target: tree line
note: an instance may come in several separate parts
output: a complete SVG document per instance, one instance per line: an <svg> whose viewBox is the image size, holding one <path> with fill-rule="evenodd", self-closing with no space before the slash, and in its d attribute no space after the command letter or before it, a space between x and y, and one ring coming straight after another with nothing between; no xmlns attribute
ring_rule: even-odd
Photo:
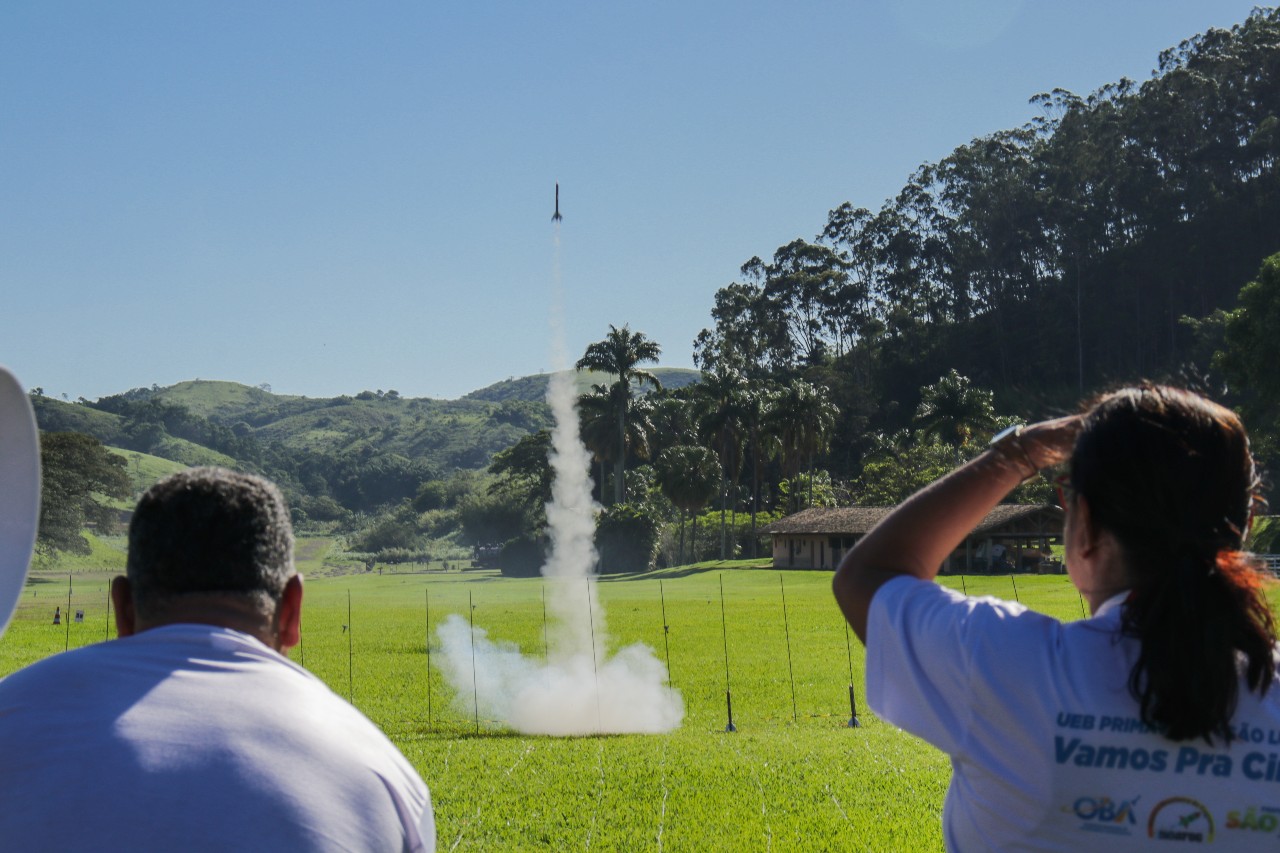
<svg viewBox="0 0 1280 853"><path fill-rule="evenodd" d="M1209 354L1184 318L1202 318L1229 304L1263 258L1280 248L1280 11L1260 8L1231 30L1212 29L1162 53L1151 79L1140 84L1124 78L1083 97L1059 88L1031 98L1043 113L1024 126L975 139L936 163L924 163L878 211L846 203L831 210L820 234L783 245L767 260L755 256L742 266L740 278L717 291L710 325L694 341L695 361L708 373L731 368L751 377L801 376L828 385L845 415L844 439L860 451L866 427L893 429L907 425L920 389L953 367L1014 407L1064 406L1093 388L1136 377L1174 374L1189 361L1207 370Z"/></svg>
<svg viewBox="0 0 1280 853"><path fill-rule="evenodd" d="M1119 80L1083 97L1059 88L1032 98L1042 114L1022 127L991 133L917 169L899 192L876 211L846 203L829 212L825 226L812 240L798 239L742 265L740 278L716 292L710 325L694 340L694 357L705 379L685 394L631 395L635 387L652 384L636 365L656 358L658 346L624 327L588 349L579 365L614 374L616 381L582 398L583 436L597 463L597 481L612 480L612 505L652 503L656 493L683 515L715 502L722 511L792 510L809 503L820 475L845 502L893 503L981 447L981 437L1014 416L1067 410L1093 389L1146 376L1208 385L1251 413L1264 457L1271 455L1271 414L1233 351L1259 352L1265 332L1246 344L1247 329L1265 327L1255 306L1251 326L1231 307L1243 283L1280 244L1280 10L1258 9L1237 27L1207 31L1161 53L1150 81ZM509 465L498 465L511 487L521 482ZM1019 497L1047 498L1043 483ZM722 536L721 558L733 551ZM809 488L794 488L803 472Z"/></svg>
<svg viewBox="0 0 1280 853"><path fill-rule="evenodd" d="M828 467L840 412L828 389L799 378L752 377L723 365L688 387L668 391L641 365L658 360L661 345L627 326L610 328L604 340L591 344L575 367L610 375L614 381L596 385L578 400L581 437L592 458L595 496L603 507L598 520L597 541L605 571L628 571L700 560L758 556L768 552L760 530L765 522L808 507L845 503L891 505L985 446L990 434L1013 419L997 414L993 395L952 370L924 388L909 429L871 435L872 447L861 459L861 473L849 479L834 479ZM534 574L540 564L546 505L551 499L550 433L542 429L497 455L488 472L497 478L482 495L465 496L458 505L459 521L468 542L502 544L505 569ZM1044 500L1050 491L1043 485L1026 487L1016 499ZM696 545L699 521L703 526L701 545Z"/></svg>
<svg viewBox="0 0 1280 853"><path fill-rule="evenodd" d="M694 385L668 392L642 365L659 359L660 345L625 325L590 346L575 367L612 375L614 381L579 397L581 439L592 455L597 498L604 507L598 519L597 542L605 571L633 571L706 559L757 556L763 546L757 523L809 507L841 505L892 506L986 448L992 433L1020 419L997 410L996 395L952 368L920 390L906 427L866 432L851 476L833 475L834 443L841 414L830 389L777 370L753 377L721 363ZM1209 362L1230 385L1216 390L1231 397L1251 424L1255 454L1272 469L1280 448L1280 383L1275 368L1280 347L1275 331L1280 320L1280 253L1265 258L1255 277L1240 290L1236 306L1189 325L1210 353ZM464 501L459 521L471 542L505 542L504 559L519 572L534 573L540 565L546 503L551 501L550 434L542 429L497 455L489 470L496 478L483 501ZM1013 502L1051 503L1053 486L1043 477L1020 486L1008 499ZM716 525L720 532L685 552L686 524L692 519L695 543L698 519Z"/></svg>

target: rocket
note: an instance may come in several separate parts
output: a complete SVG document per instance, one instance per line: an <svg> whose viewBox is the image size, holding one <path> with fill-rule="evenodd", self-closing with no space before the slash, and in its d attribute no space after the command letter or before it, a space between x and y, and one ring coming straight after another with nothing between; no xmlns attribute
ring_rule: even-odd
<svg viewBox="0 0 1280 853"><path fill-rule="evenodd" d="M562 221L562 216L559 210L559 192L558 181L555 186L555 211L552 218L552 222L557 222Z"/></svg>

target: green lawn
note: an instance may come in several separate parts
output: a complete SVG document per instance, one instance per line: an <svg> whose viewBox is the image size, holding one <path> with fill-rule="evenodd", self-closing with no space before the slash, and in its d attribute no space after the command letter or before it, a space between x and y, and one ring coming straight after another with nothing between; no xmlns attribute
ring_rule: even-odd
<svg viewBox="0 0 1280 853"><path fill-rule="evenodd" d="M125 570L127 538L123 532L101 536L86 529L82 534L89 543L90 550L88 554L83 555L60 552L53 558L37 557L32 563L31 574L36 577L47 577L60 578L64 586L68 572L77 574L110 571L119 573Z"/></svg>
<svg viewBox="0 0 1280 853"><path fill-rule="evenodd" d="M352 701L386 731L426 778L435 798L441 850L544 849L707 850L935 849L941 846L939 818L948 772L946 757L858 708L862 728L848 729L850 658L859 695L863 684L863 650L848 636L830 595L830 572L680 568L637 578L598 580L598 592L606 610L611 648L640 641L670 660L673 683L682 693L687 713L682 727L668 735L557 738L517 735L488 720L477 721L468 696L456 697L440 676L438 649L429 662L426 644L428 616L433 628L449 613L465 614L470 595L476 626L542 657L542 581L503 579L490 572L356 574L312 579L307 583L303 643L292 656ZM0 649L0 672L107 636L106 572L86 572L72 576L71 610L84 609L85 623L52 627L53 607L67 608L67 578L43 575L33 579ZM1080 617L1079 598L1064 576L1017 576L1017 595L1026 604L1068 620ZM968 592L1013 597L1015 580L1005 577L964 577ZM725 636L736 733L726 733ZM315 539L298 562L323 564L327 544ZM720 584L723 580L726 624L721 626ZM670 632L663 634L663 598ZM942 581L960 589L960 577Z"/></svg>
<svg viewBox="0 0 1280 853"><path fill-rule="evenodd" d="M187 468L185 464L157 456L116 447L108 446L110 452L123 458L126 463L126 472L133 486L134 495L129 498L108 502L119 509L132 511L139 495L157 481Z"/></svg>

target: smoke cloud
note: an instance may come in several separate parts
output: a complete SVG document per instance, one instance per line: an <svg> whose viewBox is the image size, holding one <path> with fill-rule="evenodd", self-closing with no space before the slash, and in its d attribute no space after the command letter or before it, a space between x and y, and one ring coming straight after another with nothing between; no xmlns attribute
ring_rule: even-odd
<svg viewBox="0 0 1280 853"><path fill-rule="evenodd" d="M526 657L515 644L492 642L483 628L473 628L466 618L451 614L437 631L445 659L444 675L455 689L455 704L460 712L471 713L475 702L481 714L523 733L565 736L604 733L661 733L678 727L685 713L681 694L667 684L667 670L646 644L631 644L609 658L605 616L592 581L599 560L594 547L595 512L598 508L591 496L590 457L579 436L573 374L560 370L551 374L547 397L555 418L550 462L555 473L552 500L546 507L552 548L542 570L546 585L547 659Z"/></svg>

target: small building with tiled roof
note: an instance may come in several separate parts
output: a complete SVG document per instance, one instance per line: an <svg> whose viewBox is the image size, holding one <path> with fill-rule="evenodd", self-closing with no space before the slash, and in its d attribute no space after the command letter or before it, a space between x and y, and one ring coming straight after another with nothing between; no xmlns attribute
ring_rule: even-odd
<svg viewBox="0 0 1280 853"><path fill-rule="evenodd" d="M1048 561L1049 542L1062 540L1064 512L1055 505L1000 504L988 513L942 567L942 571L974 573L1017 571L1062 571L1061 564ZM882 507L811 508L778 520L763 529L772 537L773 564L775 568L834 569L852 546L894 508Z"/></svg>

